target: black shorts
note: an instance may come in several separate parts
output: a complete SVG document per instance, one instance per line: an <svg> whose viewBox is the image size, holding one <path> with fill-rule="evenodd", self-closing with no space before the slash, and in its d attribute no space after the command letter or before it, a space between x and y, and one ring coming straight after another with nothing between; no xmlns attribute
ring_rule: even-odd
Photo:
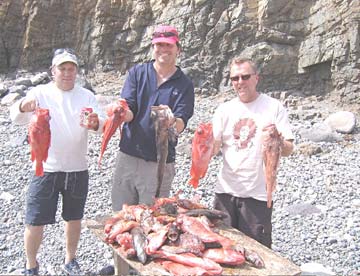
<svg viewBox="0 0 360 276"><path fill-rule="evenodd" d="M253 198L241 198L226 194L215 194L215 199L214 208L225 212L229 214L229 217L223 221L228 225L239 230L248 236L256 240L271 249L272 239L271 235L272 229L271 219L272 213L272 207L268 209L266 201L260 201Z"/></svg>
<svg viewBox="0 0 360 276"><path fill-rule="evenodd" d="M87 169L86 171L76 172L44 172L44 176L39 177L34 175L29 185L27 193L26 203L25 224L37 226L55 223L55 218L58 204L59 194L62 194L62 216L65 221L76 220L82 219L86 200L88 192L88 187L89 177Z"/></svg>

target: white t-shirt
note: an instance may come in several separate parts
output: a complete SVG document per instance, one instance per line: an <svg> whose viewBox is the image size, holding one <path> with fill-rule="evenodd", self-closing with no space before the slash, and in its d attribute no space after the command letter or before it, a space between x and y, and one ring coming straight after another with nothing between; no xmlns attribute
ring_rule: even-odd
<svg viewBox="0 0 360 276"><path fill-rule="evenodd" d="M41 108L45 108L49 109L50 117L50 124L51 138L47 161L44 164L44 171L51 172L67 172L82 171L87 169L88 130L80 125L80 115L82 107L92 107L94 112L99 115L100 123L98 132L101 133L103 120L102 112L99 108L94 94L90 91L77 85L71 91L61 91L53 82L48 84L36 86L32 90L28 92L27 97L34 97ZM13 122L17 124L28 124L33 113L29 112L21 113L19 109L20 100L10 107L10 116Z"/></svg>
<svg viewBox="0 0 360 276"><path fill-rule="evenodd" d="M242 103L238 97L231 100L220 105L215 112L213 119L213 131L215 140L221 141L222 145L223 163L218 176L218 181L215 191L217 193L226 193L238 197L251 197L259 200L266 201L266 189L263 165L261 136L262 128L270 123L274 123L279 131L286 140L294 138L288 119L287 111L279 101L264 94L260 94L255 101L248 103Z"/></svg>

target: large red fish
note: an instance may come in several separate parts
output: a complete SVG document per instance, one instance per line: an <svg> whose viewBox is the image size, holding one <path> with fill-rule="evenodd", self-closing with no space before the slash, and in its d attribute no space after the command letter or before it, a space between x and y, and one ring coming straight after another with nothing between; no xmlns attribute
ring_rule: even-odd
<svg viewBox="0 0 360 276"><path fill-rule="evenodd" d="M210 243L215 242L221 244L225 248L230 248L234 245L233 241L226 237L214 232L214 231L199 218L191 217L182 214L177 216L177 223L183 232L186 232L199 237L202 241L206 243Z"/></svg>
<svg viewBox="0 0 360 276"><path fill-rule="evenodd" d="M283 144L283 140L281 135L276 129L271 132L268 140L263 142L263 158L265 169L265 177L267 196L267 207L270 208L272 204L272 193L275 189L276 185L276 177L280 158L281 154L281 149Z"/></svg>
<svg viewBox="0 0 360 276"><path fill-rule="evenodd" d="M177 276L190 275L195 275L199 276L206 275L212 275L207 270L200 267L186 266L188 265L181 264L174 261L163 260L161 259L156 259L156 262L162 265L165 269L171 273L171 275ZM219 274L214 274L217 275Z"/></svg>
<svg viewBox="0 0 360 276"><path fill-rule="evenodd" d="M126 111L130 109L129 108L125 99L120 99L114 104L110 105L107 109L107 115L108 117L105 122L103 127L103 131L101 149L99 160L98 163L100 167L102 157L111 138L115 132L118 127L120 131L120 137L121 135L121 127L126 115Z"/></svg>
<svg viewBox="0 0 360 276"><path fill-rule="evenodd" d="M192 143L192 164L190 174L191 178L189 182L194 188L198 188L199 180L204 177L207 171L209 163L211 159L213 151L214 144L214 140L212 128L212 123L200 123L196 131L195 132L194 137Z"/></svg>
<svg viewBox="0 0 360 276"><path fill-rule="evenodd" d="M31 149L31 159L34 163L35 160L35 176L44 176L43 166L43 162L47 161L48 154L48 150L50 146L51 135L49 122L50 120L49 109L36 108L34 113L30 121L29 128L28 127L29 134L28 138Z"/></svg>
<svg viewBox="0 0 360 276"><path fill-rule="evenodd" d="M235 266L243 264L245 262L245 258L243 254L242 253L232 249L228 248L209 248L204 252L203 257L205 257L210 259L220 264L235 265Z"/></svg>
<svg viewBox="0 0 360 276"><path fill-rule="evenodd" d="M164 251L160 249L152 255L158 258L169 260L173 262L181 264L186 266L195 267L201 268L207 271L207 275L221 275L223 269L219 264L212 260L205 257L198 257L191 253L174 254L169 252ZM182 275L186 275L188 274L184 274Z"/></svg>

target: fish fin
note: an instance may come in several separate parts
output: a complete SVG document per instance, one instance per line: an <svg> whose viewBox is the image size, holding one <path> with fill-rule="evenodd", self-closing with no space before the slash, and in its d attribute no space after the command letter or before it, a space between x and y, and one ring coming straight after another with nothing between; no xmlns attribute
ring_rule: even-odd
<svg viewBox="0 0 360 276"><path fill-rule="evenodd" d="M196 189L197 188L199 183L199 179L193 178L193 177L189 180L189 184L191 185Z"/></svg>
<svg viewBox="0 0 360 276"><path fill-rule="evenodd" d="M38 176L42 176L44 175L43 170L43 166L42 161L38 162L38 160L34 161L36 162L36 166L35 175Z"/></svg>
<svg viewBox="0 0 360 276"><path fill-rule="evenodd" d="M173 143L175 143L178 136L178 134L175 128L174 127L170 127L168 130L168 134L169 140Z"/></svg>
<svg viewBox="0 0 360 276"><path fill-rule="evenodd" d="M111 125L111 119L109 118L107 118L103 126L103 130L101 146L99 159L98 161L99 169L101 166L101 161L104 153L106 149L108 143L111 137L110 134L109 133ZM108 137L109 135L110 137Z"/></svg>
<svg viewBox="0 0 360 276"><path fill-rule="evenodd" d="M35 159L35 154L33 150L31 150L31 161L33 162Z"/></svg>
<svg viewBox="0 0 360 276"><path fill-rule="evenodd" d="M44 152L44 156L43 161L46 162L48 157L48 150L49 148Z"/></svg>
<svg viewBox="0 0 360 276"><path fill-rule="evenodd" d="M102 154L100 154L98 162L98 168L101 169L101 166Z"/></svg>
<svg viewBox="0 0 360 276"><path fill-rule="evenodd" d="M123 123L124 122L120 123L119 128L119 134L121 140L122 133L122 129Z"/></svg>
<svg viewBox="0 0 360 276"><path fill-rule="evenodd" d="M98 161L98 167L101 168L101 163L102 159L105 149L105 147L101 147L100 153Z"/></svg>

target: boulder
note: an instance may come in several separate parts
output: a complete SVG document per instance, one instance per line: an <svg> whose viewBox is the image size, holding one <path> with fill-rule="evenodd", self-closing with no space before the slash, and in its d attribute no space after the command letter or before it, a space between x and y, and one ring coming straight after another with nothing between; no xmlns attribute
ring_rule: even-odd
<svg viewBox="0 0 360 276"><path fill-rule="evenodd" d="M330 126L324 123L316 123L309 129L303 129L299 131L302 138L305 138L311 140L309 141L318 142L334 142L341 141L342 139L341 135L334 131L332 129Z"/></svg>
<svg viewBox="0 0 360 276"><path fill-rule="evenodd" d="M352 133L356 125L356 118L354 113L347 111L340 111L330 115L325 119L324 123L328 125L331 129L340 133L344 133L347 134Z"/></svg>

